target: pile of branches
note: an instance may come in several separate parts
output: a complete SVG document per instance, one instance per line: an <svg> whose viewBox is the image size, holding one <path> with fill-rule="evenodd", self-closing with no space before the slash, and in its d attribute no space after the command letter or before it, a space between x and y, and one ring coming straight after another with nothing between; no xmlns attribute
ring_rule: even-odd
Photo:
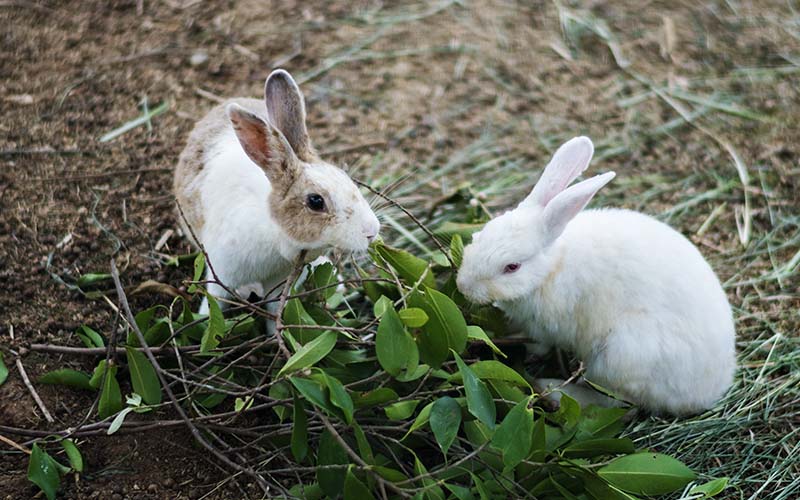
<svg viewBox="0 0 800 500"><path fill-rule="evenodd" d="M558 410L549 410L521 372L509 367L505 353L491 339L503 329L497 310L469 306L454 285L463 247L460 237L454 235L449 248L441 248L426 260L379 242L371 247L368 267L347 261L339 271L332 263L299 264L286 281L259 301L231 300L224 312L213 296L206 296L204 285L205 253L197 254L187 296L177 295L170 303L135 312L131 308L114 261L110 264L119 315L118 327L105 336L84 325L78 332L85 348L34 344L34 350L88 354L102 357L92 374L66 368L45 374L39 381L97 392L96 401L81 424L57 433L1 427L6 432L33 435L29 477L51 499L56 497L60 475L84 467L74 438L182 426L240 481L257 484L269 498L510 498L514 497L624 499L663 494L693 487L697 498L714 494L720 482L692 485L696 474L673 457L635 448L632 440L619 436L627 409L586 407L563 394ZM194 314L192 305L201 294L209 301L209 316ZM119 380L129 377L132 393L123 399ZM69 466L52 457L63 446ZM340 270L356 277L342 279Z"/></svg>

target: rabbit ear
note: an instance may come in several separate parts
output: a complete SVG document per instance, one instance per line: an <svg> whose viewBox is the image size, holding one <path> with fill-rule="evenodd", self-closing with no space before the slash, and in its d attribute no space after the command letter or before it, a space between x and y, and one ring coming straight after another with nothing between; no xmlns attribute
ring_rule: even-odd
<svg viewBox="0 0 800 500"><path fill-rule="evenodd" d="M560 146L549 163L544 170L532 191L519 206L532 205L545 206L557 195L561 192L586 169L592 157L594 149L591 141L588 137L581 136L572 139Z"/></svg>
<svg viewBox="0 0 800 500"><path fill-rule="evenodd" d="M281 133L261 118L237 104L231 103L226 108L227 115L231 121L240 144L250 159L263 169L268 178L273 185L291 185L299 173L299 167L297 159L289 144Z"/></svg>
<svg viewBox="0 0 800 500"><path fill-rule="evenodd" d="M588 203L598 191L615 177L615 172L607 172L607 173L593 177L568 188L555 196L544 208L543 215L545 235L552 241L561 235L568 222L574 218Z"/></svg>
<svg viewBox="0 0 800 500"><path fill-rule="evenodd" d="M303 96L298 86L290 74L284 70L279 69L272 72L265 83L265 100L270 122L283 134L298 157L307 162L314 162L316 156L311 145L306 126L306 114Z"/></svg>

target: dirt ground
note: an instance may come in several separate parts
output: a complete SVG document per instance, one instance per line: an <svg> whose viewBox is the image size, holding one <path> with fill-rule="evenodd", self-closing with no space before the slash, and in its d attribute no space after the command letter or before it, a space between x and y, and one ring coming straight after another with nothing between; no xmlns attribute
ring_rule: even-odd
<svg viewBox="0 0 800 500"><path fill-rule="evenodd" d="M48 426L19 378L12 354L34 342L81 345L73 331L84 323L102 331L111 328L116 317L105 301L88 299L66 286L84 273L106 272L115 257L127 286L151 279L179 286L188 270L164 266L165 256L188 253L188 244L178 236L171 187L172 168L194 122L221 97L260 95L268 71L283 66L297 76L308 102L310 135L327 159L351 166L351 173L377 184L411 173L422 188L404 194L401 201L421 211L432 198L467 180L481 188L507 175L509 182L488 193L494 207L506 206L535 180L531 175L561 138L585 133L599 140L597 168L617 170L620 179L606 196L616 204L658 214L690 202L666 218L701 246L726 282L762 275L797 252L796 226L785 227L787 244L744 265L735 216L745 200L740 186L704 198L701 194L738 177L726 144L750 167L753 235L767 234L773 210L796 210L800 185L800 73L788 70L764 81L749 73L736 79L730 76L749 68L797 68L800 63L800 29L788 30L781 20L796 15L784 2L728 5L724 2L588 2L580 9L602 20L600 33L584 28L571 46L563 10L552 2L487 2L449 3L146 0L142 1L0 2L0 345L12 375L0 389L0 424L35 429L62 429L80 422L92 401L85 395L37 386L57 422ZM78 480L65 480L62 498L235 498L256 495L203 456L186 433L171 430L87 440L81 445L89 472ZM743 328L756 338L765 320L783 331L794 331L800 320L784 313L800 306L796 272L781 281L727 287ZM678 85L707 96L740 97L742 106L771 116L769 121L742 118L710 106L713 115L703 126L657 130L698 102L668 105L634 85L641 74L658 85ZM0 466L0 498L31 498L37 490L25 480L26 459L3 448ZM93 360L28 352L22 359L31 377L64 365L89 369ZM111 141L100 143L99 137L140 115L144 98L151 109L166 101L169 111ZM519 161L499 174L492 170L492 159ZM725 205L705 231L697 231L723 201ZM147 295L136 298L136 308L160 300ZM755 201L768 190L773 202ZM156 250L156 244L170 230L174 233ZM633 62L623 71L620 54ZM754 292L773 300L749 300ZM475 152L489 137L491 147Z"/></svg>

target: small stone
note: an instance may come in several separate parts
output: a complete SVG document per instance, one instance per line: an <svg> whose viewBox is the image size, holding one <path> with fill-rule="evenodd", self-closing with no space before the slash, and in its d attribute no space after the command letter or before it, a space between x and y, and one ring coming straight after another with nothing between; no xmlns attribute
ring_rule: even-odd
<svg viewBox="0 0 800 500"><path fill-rule="evenodd" d="M122 495L118 493L114 493L111 497L111 500L122 500L123 498L123 496Z"/></svg>
<svg viewBox="0 0 800 500"><path fill-rule="evenodd" d="M168 478L163 481L163 486L167 488L171 488L175 485L175 481L171 478Z"/></svg>
<svg viewBox="0 0 800 500"><path fill-rule="evenodd" d="M149 486L148 484L147 491L150 493L156 493L158 490L158 486L155 484L150 484Z"/></svg>
<svg viewBox="0 0 800 500"><path fill-rule="evenodd" d="M199 66L207 62L209 58L208 53L204 50L201 49L194 52L191 56L189 61L192 66Z"/></svg>

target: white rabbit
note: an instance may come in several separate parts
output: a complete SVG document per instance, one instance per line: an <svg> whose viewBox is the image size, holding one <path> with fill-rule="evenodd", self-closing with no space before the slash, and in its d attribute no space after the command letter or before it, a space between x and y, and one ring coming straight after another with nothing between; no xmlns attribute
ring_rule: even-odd
<svg viewBox="0 0 800 500"><path fill-rule="evenodd" d="M264 100L241 98L231 99L211 110L193 129L175 170L174 193L185 217L181 222L185 234L190 237L189 225L204 248L220 281L233 290L256 283L266 293L287 277L300 250L309 250L309 261L329 247L350 251L364 251L377 235L380 225L375 215L355 184L344 171L320 159L310 143L307 131L304 99L296 83L286 71L276 70L266 80ZM219 284L211 283L207 292L223 300L229 296ZM200 313L208 313L208 303L204 300Z"/></svg>
<svg viewBox="0 0 800 500"><path fill-rule="evenodd" d="M539 343L540 355L553 346L569 350L585 362L587 378L654 413L691 414L710 408L731 385L735 368L735 332L731 309L720 282L697 248L677 231L647 215L623 209L582 210L593 196L616 175L612 171L569 186L589 165L594 147L587 137L577 137L560 146L535 187L518 207L490 221L464 250L463 262L457 277L458 288L469 299L478 303L495 303L515 325Z"/></svg>

